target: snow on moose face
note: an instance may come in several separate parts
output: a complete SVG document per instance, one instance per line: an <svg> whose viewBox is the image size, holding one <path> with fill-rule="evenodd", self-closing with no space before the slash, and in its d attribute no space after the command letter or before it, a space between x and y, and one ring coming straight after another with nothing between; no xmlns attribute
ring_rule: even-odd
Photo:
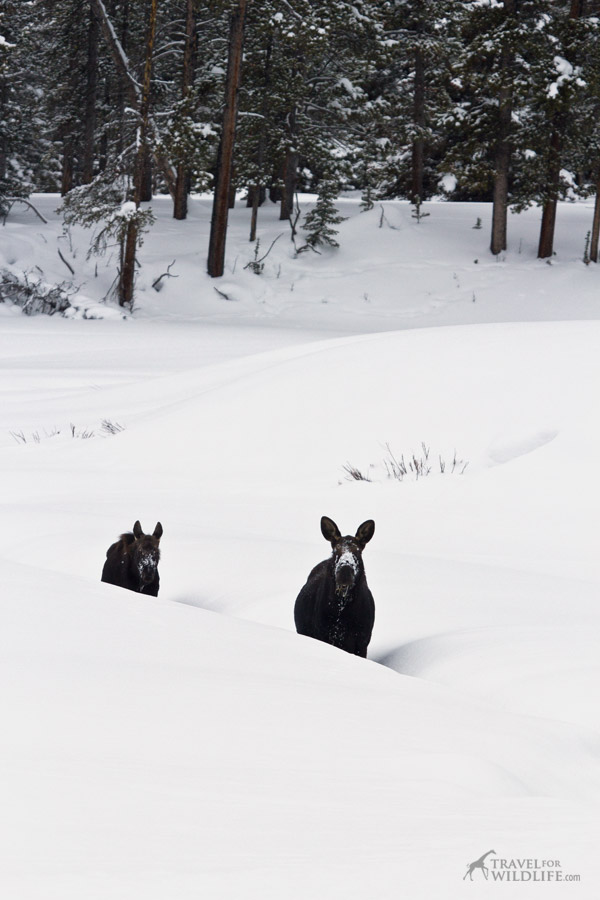
<svg viewBox="0 0 600 900"><path fill-rule="evenodd" d="M345 593L353 589L356 582L360 569L361 551L357 544L354 540L346 538L339 542L334 549L334 568L336 589Z"/></svg>
<svg viewBox="0 0 600 900"><path fill-rule="evenodd" d="M150 536L145 536L140 540L136 541L134 553L134 564L140 577L140 581L144 584L150 584L156 578L158 563L160 558L160 554L157 541Z"/></svg>
<svg viewBox="0 0 600 900"><path fill-rule="evenodd" d="M321 531L326 540L330 542L333 549L333 561L335 585L336 592L346 596L353 590L363 571L362 564L362 551L374 534L375 524L373 520L367 520L360 525L355 536L342 536L336 523L327 516L322 516L321 521Z"/></svg>

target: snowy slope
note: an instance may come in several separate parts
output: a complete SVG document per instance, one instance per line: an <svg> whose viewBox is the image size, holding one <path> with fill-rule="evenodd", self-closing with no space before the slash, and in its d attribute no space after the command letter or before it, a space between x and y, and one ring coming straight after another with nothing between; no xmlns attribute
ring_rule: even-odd
<svg viewBox="0 0 600 900"><path fill-rule="evenodd" d="M111 305L104 321L28 318L0 304L0 425L2 609L3 836L2 895L21 898L188 897L462 897L472 891L466 865L494 847L496 858L560 860L562 874L580 874L581 881L559 885L503 883L502 896L595 897L600 779L597 509L600 441L596 397L600 374L597 272L577 259L589 212L584 204L560 207L559 255L550 267L533 259L535 213L512 220L513 248L498 262L485 255L486 233L471 226L490 212L484 204L433 205L431 217L416 225L406 204L388 204L381 229L379 209L360 216L355 201L345 202L340 252L294 259L280 239L261 278L245 271L247 210L234 212L223 300L203 273L208 205L197 200L188 223L172 222L166 203L158 201L159 223L144 244L138 311L124 320ZM364 556L378 611L369 661L355 659L293 633L293 601L311 567L329 552L318 527L321 514L331 515L345 532L374 517L377 531ZM139 517L147 531L160 519L164 527L160 598L144 598L98 583L105 549ZM16 269L39 264L50 280L65 276L55 245L66 247L54 218L44 233L26 212L8 219L0 260ZM113 278L108 267L95 278L78 233L71 258L93 309ZM431 474L398 482L386 478L385 457L419 454L430 448ZM149 284L176 256L178 275L157 295ZM264 247L281 229L273 210L264 213ZM348 480L347 462L372 480ZM102 430L103 419L124 427L117 435ZM37 198L46 214L57 200ZM450 471L454 453L464 464Z"/></svg>
<svg viewBox="0 0 600 900"><path fill-rule="evenodd" d="M290 896L395 896L401 884L415 896L456 895L464 865L489 842L524 855L561 852L565 865L584 867L589 878L595 845L583 832L593 813L585 807L600 790L593 734L541 719L511 715L451 692L279 631L148 598L141 598L66 575L41 575L34 568L3 564L5 592L2 658L2 718L12 726L4 732L2 755L5 776L2 882L5 896L59 897Z"/></svg>

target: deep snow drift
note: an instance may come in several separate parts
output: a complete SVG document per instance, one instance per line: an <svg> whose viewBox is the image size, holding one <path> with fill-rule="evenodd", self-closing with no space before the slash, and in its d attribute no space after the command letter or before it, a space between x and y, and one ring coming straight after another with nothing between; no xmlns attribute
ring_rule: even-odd
<svg viewBox="0 0 600 900"><path fill-rule="evenodd" d="M66 277L57 246L75 268L76 304L104 320L31 318L0 303L0 445L2 480L2 709L2 894L22 900L110 898L418 898L478 896L591 898L597 896L600 781L598 508L600 440L596 396L600 380L600 274L580 262L590 205L562 205L553 265L534 260L538 213L510 218L511 248L499 261L486 252L490 209L485 204L432 204L430 217L417 225L407 204L391 203L360 215L357 201L344 201L339 250L294 259L286 236L275 244L260 277L243 268L254 252L247 242L248 210L233 211L226 276L215 285L204 273L209 205L197 199L188 222L175 223L166 200L156 202L159 220L142 247L137 311L124 319L116 306L100 303L114 276L113 263L85 260L86 234L61 238L55 198L36 198L50 225L46 227L24 209L12 212L1 235L0 264L19 272L39 265L49 282ZM363 557L378 611L368 661L360 660L293 633L293 602L311 567L329 553L318 526L321 514L332 516L345 533L372 517L377 530ZM164 527L161 591L156 601L99 583L105 550L138 517L147 531L160 519ZM414 454L430 474L389 479L390 466ZM273 209L261 210L261 246L266 250L282 228ZM174 259L173 277L158 294L150 284ZM489 850L483 870L466 868ZM352 480L348 465L368 480Z"/></svg>

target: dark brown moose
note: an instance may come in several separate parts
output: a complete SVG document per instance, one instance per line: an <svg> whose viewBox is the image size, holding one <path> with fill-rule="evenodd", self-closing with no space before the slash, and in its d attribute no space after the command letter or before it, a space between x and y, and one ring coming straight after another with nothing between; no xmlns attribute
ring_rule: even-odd
<svg viewBox="0 0 600 900"><path fill-rule="evenodd" d="M310 573L307 581L297 597L294 610L294 617L297 632L330 644L361 657L366 657L374 623L375 609L373 597L367 584L362 556L363 549L373 536L375 528L374 520L368 520L359 526L355 536L342 536L337 525L324 515L321 520L321 530L324 537L331 543L333 550L332 556L318 564Z"/></svg>
<svg viewBox="0 0 600 900"><path fill-rule="evenodd" d="M102 572L101 581L134 591L154 596L158 596L159 586L158 564L160 557L159 543L163 532L162 525L158 522L152 535L143 533L139 520L134 523L133 532L123 533L119 540L109 547Z"/></svg>

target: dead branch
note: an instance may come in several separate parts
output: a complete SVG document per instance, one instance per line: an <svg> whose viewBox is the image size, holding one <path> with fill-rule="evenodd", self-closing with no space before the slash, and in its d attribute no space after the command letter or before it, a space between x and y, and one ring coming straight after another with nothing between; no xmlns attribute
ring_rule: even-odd
<svg viewBox="0 0 600 900"><path fill-rule="evenodd" d="M157 278L156 278L152 284L152 287L158 292L162 289L162 285L160 283L164 277L176 278L180 276L171 274L170 270L174 264L175 264L176 260L172 260L174 261L167 267L167 271L163 273Z"/></svg>
<svg viewBox="0 0 600 900"><path fill-rule="evenodd" d="M268 256L272 249L274 245L281 236L283 236L284 232L282 232L273 240L268 250L263 256L258 259L253 260L247 263L244 267L245 270L251 266L255 266L262 262Z"/></svg>
<svg viewBox="0 0 600 900"><path fill-rule="evenodd" d="M60 249L57 249L58 254L60 258L67 267L73 276L75 274L74 270L70 264L65 258L62 253Z"/></svg>
<svg viewBox="0 0 600 900"><path fill-rule="evenodd" d="M230 301L231 299L229 295L221 291L217 288L213 286L215 291L222 297L226 300Z"/></svg>
<svg viewBox="0 0 600 900"><path fill-rule="evenodd" d="M48 224L48 222L45 218L36 208L30 201L24 198L14 197L6 197L5 200L9 205L3 219L3 225L5 225L7 217L11 207L14 203L19 202L24 204L34 211L34 212L41 220L44 224Z"/></svg>

